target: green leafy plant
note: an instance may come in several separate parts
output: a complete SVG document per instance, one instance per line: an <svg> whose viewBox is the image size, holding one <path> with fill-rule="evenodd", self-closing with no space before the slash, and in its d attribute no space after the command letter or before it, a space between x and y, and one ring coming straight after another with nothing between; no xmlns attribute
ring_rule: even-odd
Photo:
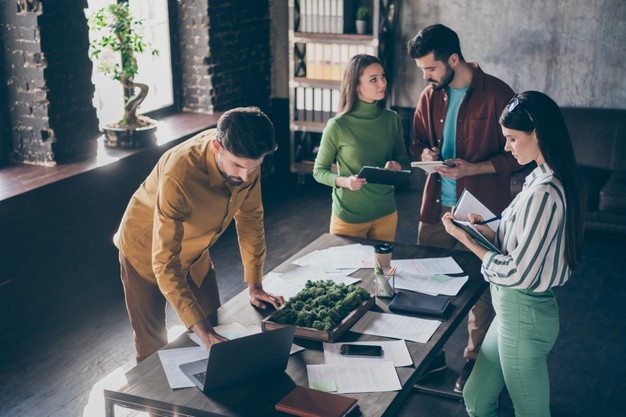
<svg viewBox="0 0 626 417"><path fill-rule="evenodd" d="M278 311L274 315L271 320L277 323L294 325L326 331L330 331L344 319L348 314L371 296L366 290L361 287L353 285L337 284L330 280L325 280L313 282L309 280L303 289L293 297Z"/></svg>
<svg viewBox="0 0 626 417"><path fill-rule="evenodd" d="M112 51L119 59L114 64L105 60L100 62L98 69L107 76L121 83L124 89L124 118L118 122L118 127L123 127L131 129L138 127L154 124L153 120L145 116L137 116L137 109L147 96L149 88L146 84L139 83L134 81L138 71L136 55L148 52L154 55L158 55L158 50L152 48L140 32L143 20L134 18L130 11L128 3L113 3L98 10L89 19L89 26L95 38L91 41L89 55L92 60L99 61L105 51ZM134 95L135 89L139 89L138 93Z"/></svg>
<svg viewBox="0 0 626 417"><path fill-rule="evenodd" d="M356 14L356 20L368 21L370 17L370 8L365 6L361 6L357 9Z"/></svg>

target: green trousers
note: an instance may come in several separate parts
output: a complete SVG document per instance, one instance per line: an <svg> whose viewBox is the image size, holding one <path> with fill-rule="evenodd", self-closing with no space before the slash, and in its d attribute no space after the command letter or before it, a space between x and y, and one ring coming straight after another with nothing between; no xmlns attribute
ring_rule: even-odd
<svg viewBox="0 0 626 417"><path fill-rule="evenodd" d="M496 315L488 331L479 353L473 370L465 386L463 394L468 414L472 417L488 417L497 416L496 404L501 391L506 386L512 400L516 417L550 417L550 393L547 363L547 356L555 342L559 331L559 314L556 299L551 291L538 293L522 290L515 290L492 284L491 288L492 300Z"/></svg>

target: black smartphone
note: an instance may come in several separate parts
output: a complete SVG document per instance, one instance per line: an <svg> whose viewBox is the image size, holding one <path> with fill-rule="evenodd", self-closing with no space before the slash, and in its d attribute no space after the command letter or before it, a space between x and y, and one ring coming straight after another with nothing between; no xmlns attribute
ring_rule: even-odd
<svg viewBox="0 0 626 417"><path fill-rule="evenodd" d="M447 167L455 167L456 165L455 163L449 162L443 162L442 164Z"/></svg>
<svg viewBox="0 0 626 417"><path fill-rule="evenodd" d="M343 355L373 356L382 356L383 352L382 347L378 345L366 345L346 344L342 344L340 348L340 353Z"/></svg>

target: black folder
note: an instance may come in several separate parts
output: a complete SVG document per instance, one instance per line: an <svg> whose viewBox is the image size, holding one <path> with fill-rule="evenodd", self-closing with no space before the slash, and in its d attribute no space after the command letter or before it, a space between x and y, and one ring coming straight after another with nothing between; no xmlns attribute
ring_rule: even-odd
<svg viewBox="0 0 626 417"><path fill-rule="evenodd" d="M384 184L398 186L403 184L411 175L411 170L391 170L384 168L369 166L363 166L358 175L359 178L365 178L370 183Z"/></svg>
<svg viewBox="0 0 626 417"><path fill-rule="evenodd" d="M398 291L388 306L392 312L403 313L428 315L440 317L446 316L451 310L453 306L450 301L452 299L448 296L440 295L431 295L409 291Z"/></svg>

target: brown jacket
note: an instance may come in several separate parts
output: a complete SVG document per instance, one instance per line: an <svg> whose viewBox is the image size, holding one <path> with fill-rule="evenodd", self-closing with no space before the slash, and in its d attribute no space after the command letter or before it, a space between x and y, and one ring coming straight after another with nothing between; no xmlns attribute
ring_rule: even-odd
<svg viewBox="0 0 626 417"><path fill-rule="evenodd" d="M510 187L510 179L511 173L521 168L512 155L504 151L505 141L498 121L503 109L514 94L511 88L504 82L483 72L477 64L470 63L474 71L472 80L458 112L457 124L456 157L471 163L491 161L496 171L495 174L464 177L456 181L457 199L466 188L493 212L499 214L507 207L511 200ZM447 91L443 89L436 92L429 84L421 93L413 119L413 133L411 151L414 160L421 160L422 149L435 147L442 148L443 129L448 103ZM439 223L441 186L439 174L429 174L425 186L420 214L420 220L425 223L434 224Z"/></svg>
<svg viewBox="0 0 626 417"><path fill-rule="evenodd" d="M210 142L215 136L215 130L209 130L199 134L165 153L147 178L132 197L114 239L115 245L142 277L151 283L156 284L184 323L188 327L206 318L187 284L187 274L199 287L212 266L209 249L235 219L241 256L244 266L244 278L247 283L261 282L266 249L265 243L261 192L260 169L251 174L249 181L240 186L232 186L227 183L218 169Z"/></svg>

